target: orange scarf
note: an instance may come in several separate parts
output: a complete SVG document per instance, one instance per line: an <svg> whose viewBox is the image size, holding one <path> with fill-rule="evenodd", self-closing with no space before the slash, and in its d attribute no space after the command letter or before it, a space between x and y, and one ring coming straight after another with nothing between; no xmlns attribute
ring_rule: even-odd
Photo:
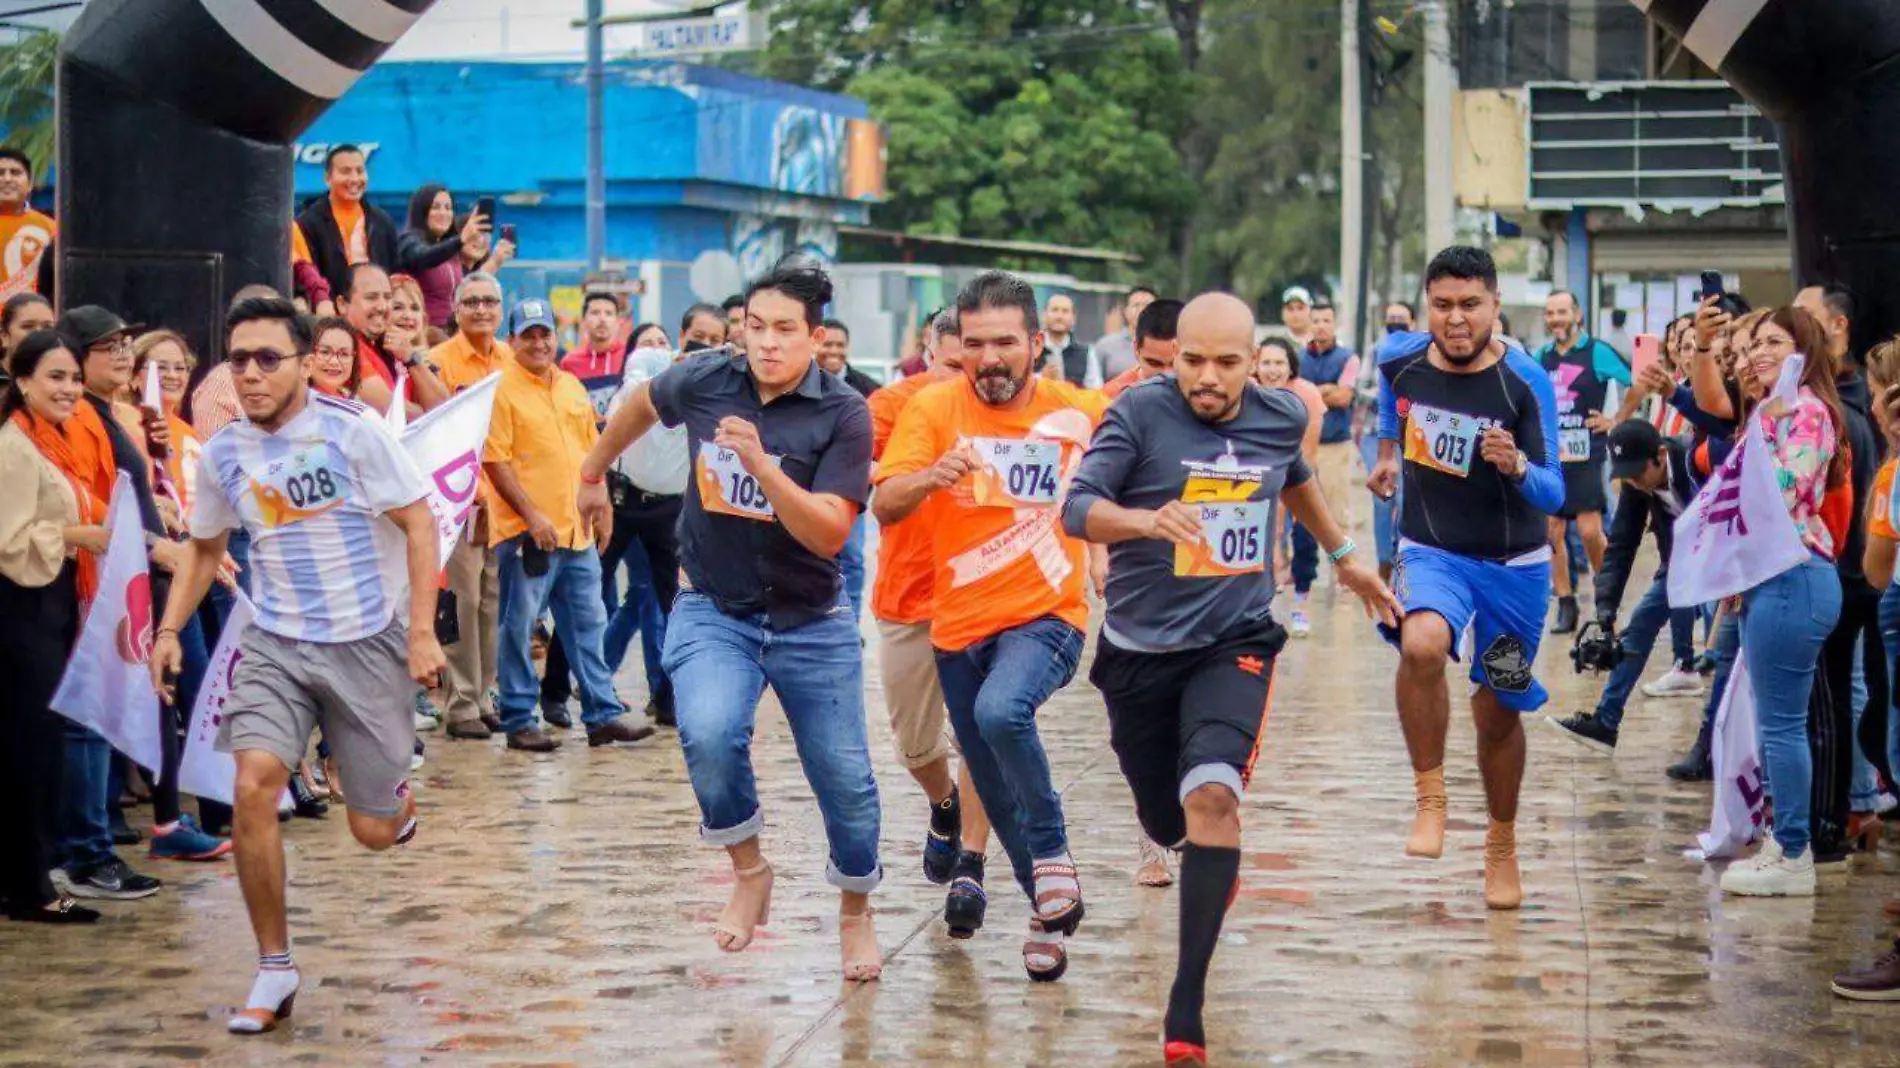
<svg viewBox="0 0 1900 1068"><path fill-rule="evenodd" d="M82 400L64 425L53 424L23 409L15 412L11 418L34 443L44 456L67 477L79 506L79 525L99 525L106 522L109 502L116 476L111 443L102 420L90 404ZM92 553L81 551L77 556L77 587L81 604L89 604L97 590L99 561Z"/></svg>

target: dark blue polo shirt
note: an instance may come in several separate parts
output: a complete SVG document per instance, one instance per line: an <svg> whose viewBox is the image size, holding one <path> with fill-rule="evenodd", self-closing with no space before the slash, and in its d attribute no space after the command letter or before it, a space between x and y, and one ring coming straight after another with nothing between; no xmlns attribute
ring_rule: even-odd
<svg viewBox="0 0 1900 1068"><path fill-rule="evenodd" d="M871 419L863 397L837 377L825 374L815 361L797 387L768 404L763 404L745 358L718 355L691 358L664 371L651 381L651 398L664 425L686 425L695 471L678 526L681 564L693 589L711 598L721 611L733 617L767 614L774 629L787 630L827 614L836 604L842 582L838 561L811 553L781 523L707 512L702 503L703 484L698 471L702 444L713 441L720 419L734 415L754 424L767 453L780 459L781 468L801 488L863 504L868 496L873 434Z"/></svg>

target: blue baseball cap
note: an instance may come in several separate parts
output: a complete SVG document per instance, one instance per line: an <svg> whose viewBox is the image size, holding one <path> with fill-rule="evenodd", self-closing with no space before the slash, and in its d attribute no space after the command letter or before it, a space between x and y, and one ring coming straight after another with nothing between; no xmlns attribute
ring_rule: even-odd
<svg viewBox="0 0 1900 1068"><path fill-rule="evenodd" d="M509 333L511 337L517 337L523 334L526 329L537 326L545 327L551 331L557 331L557 323L551 308L547 301L535 298L519 301L513 309L509 318Z"/></svg>

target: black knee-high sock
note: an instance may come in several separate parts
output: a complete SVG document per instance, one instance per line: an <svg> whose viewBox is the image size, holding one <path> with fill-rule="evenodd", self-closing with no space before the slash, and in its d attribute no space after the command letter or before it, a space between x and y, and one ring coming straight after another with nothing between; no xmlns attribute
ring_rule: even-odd
<svg viewBox="0 0 1900 1068"><path fill-rule="evenodd" d="M1183 850L1181 868L1179 957L1165 1022L1165 1038L1205 1045L1202 1017L1205 981L1224 918L1230 894L1238 875L1240 851L1234 848L1206 846L1188 843Z"/></svg>

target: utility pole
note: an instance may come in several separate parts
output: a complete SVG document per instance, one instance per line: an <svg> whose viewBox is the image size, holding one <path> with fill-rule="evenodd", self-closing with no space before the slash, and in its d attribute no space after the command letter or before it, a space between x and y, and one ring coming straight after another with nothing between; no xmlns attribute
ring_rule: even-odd
<svg viewBox="0 0 1900 1068"><path fill-rule="evenodd" d="M1452 61L1448 11L1444 0L1427 0L1423 5L1424 27L1424 104L1425 254L1428 258L1454 241L1454 194L1451 156L1453 100L1457 84L1457 73Z"/></svg>
<svg viewBox="0 0 1900 1068"><path fill-rule="evenodd" d="M601 271L605 254L606 236L606 199L604 165L604 117L603 0L586 0L586 134L585 223L588 272L593 273Z"/></svg>
<svg viewBox="0 0 1900 1068"><path fill-rule="evenodd" d="M1361 37L1361 0L1341 0L1341 150L1340 275L1342 292L1336 304L1343 320L1341 333L1349 345L1360 348L1365 273L1363 260L1366 213L1364 126L1364 60Z"/></svg>

